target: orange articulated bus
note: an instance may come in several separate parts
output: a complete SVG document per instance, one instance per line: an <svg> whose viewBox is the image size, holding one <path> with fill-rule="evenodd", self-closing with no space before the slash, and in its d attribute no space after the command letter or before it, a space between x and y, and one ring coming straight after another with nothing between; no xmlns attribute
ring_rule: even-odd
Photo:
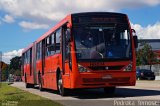
<svg viewBox="0 0 160 106"><path fill-rule="evenodd" d="M28 87L32 87L35 85L39 85L39 89L42 90L45 88L51 89L59 91L60 95L65 96L68 89L87 88L104 88L105 93L114 93L116 86L134 86L136 79L136 64L135 49L137 46L137 35L136 37L135 32L131 27L127 15L119 13L99 12L91 12L87 13L79 13L71 14L67 16L55 26L53 27L47 32L23 51L22 56L22 76L27 88Z"/></svg>

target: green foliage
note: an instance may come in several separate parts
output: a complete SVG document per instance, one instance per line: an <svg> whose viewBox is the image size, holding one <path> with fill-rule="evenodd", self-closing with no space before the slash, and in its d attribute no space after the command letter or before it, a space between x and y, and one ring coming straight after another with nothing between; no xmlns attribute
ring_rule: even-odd
<svg viewBox="0 0 160 106"><path fill-rule="evenodd" d="M2 69L2 81L6 81L8 77L9 70L8 69L8 65L6 68Z"/></svg>
<svg viewBox="0 0 160 106"><path fill-rule="evenodd" d="M21 57L19 56L15 56L17 57L13 57L10 61L9 69L9 73L12 74L20 76L21 74Z"/></svg>
<svg viewBox="0 0 160 106"><path fill-rule="evenodd" d="M19 70L15 70L14 73L14 75L19 76L21 76L21 71Z"/></svg>
<svg viewBox="0 0 160 106"><path fill-rule="evenodd" d="M3 81L7 80L9 74L13 74L17 76L20 76L21 74L21 57L17 56L15 57L14 57L10 60L10 64L8 65L3 63L2 72L2 79Z"/></svg>
<svg viewBox="0 0 160 106"><path fill-rule="evenodd" d="M157 55L152 51L152 47L148 44L144 42L143 42L139 45L143 47L139 49L136 53L137 66L142 65L149 65L149 64L157 62L157 57L156 59Z"/></svg>
<svg viewBox="0 0 160 106"><path fill-rule="evenodd" d="M16 70L19 69L20 71L21 65L21 57L19 56L17 56L13 58L10 60L10 69Z"/></svg>

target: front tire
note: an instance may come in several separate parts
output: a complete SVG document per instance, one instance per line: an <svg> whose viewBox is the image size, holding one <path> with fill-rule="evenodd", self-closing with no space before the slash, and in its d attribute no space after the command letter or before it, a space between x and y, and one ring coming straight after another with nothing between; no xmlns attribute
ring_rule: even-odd
<svg viewBox="0 0 160 106"><path fill-rule="evenodd" d="M112 96L115 94L116 87L105 87L104 90L104 92L107 94L105 95Z"/></svg>
<svg viewBox="0 0 160 106"><path fill-rule="evenodd" d="M66 96L67 94L67 89L63 87L62 75L59 73L57 83L59 94L62 96Z"/></svg>

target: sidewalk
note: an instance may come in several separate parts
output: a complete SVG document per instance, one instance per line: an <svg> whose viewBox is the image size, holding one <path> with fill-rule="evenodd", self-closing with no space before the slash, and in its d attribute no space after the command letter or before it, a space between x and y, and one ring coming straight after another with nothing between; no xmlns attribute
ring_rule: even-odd
<svg viewBox="0 0 160 106"><path fill-rule="evenodd" d="M155 80L160 80L160 76L156 76Z"/></svg>

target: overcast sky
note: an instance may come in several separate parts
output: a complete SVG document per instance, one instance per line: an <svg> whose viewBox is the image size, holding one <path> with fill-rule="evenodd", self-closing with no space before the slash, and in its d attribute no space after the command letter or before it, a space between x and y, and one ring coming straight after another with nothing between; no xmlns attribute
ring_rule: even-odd
<svg viewBox="0 0 160 106"><path fill-rule="evenodd" d="M67 14L81 12L91 12L95 11L110 12L119 12L128 14L130 21L132 26L137 32L138 37L142 39L144 38L151 39L151 38L156 39L160 39L160 13L159 15L160 7L160 0L0 0L0 49L3 53L3 60L8 63L9 63L10 58L17 55L21 55L22 50L27 46L34 41L59 21L64 18Z"/></svg>

